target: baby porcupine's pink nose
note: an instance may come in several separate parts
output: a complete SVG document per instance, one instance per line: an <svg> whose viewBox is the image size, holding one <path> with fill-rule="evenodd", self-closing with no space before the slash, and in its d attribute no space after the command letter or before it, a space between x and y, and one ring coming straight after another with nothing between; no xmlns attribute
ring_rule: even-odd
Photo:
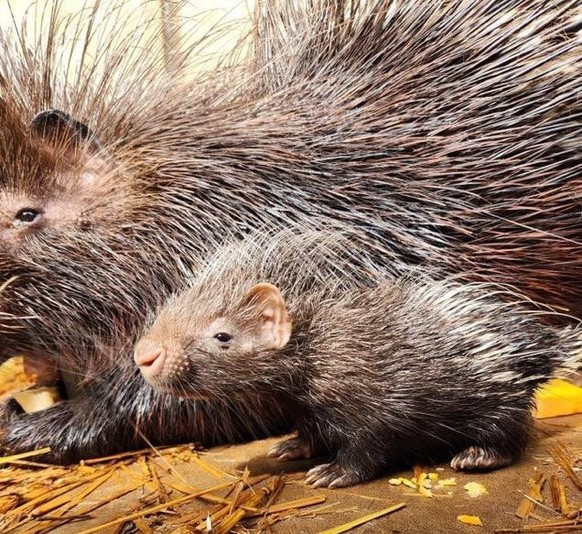
<svg viewBox="0 0 582 534"><path fill-rule="evenodd" d="M166 348L154 342L147 340L142 340L136 345L134 353L134 360L143 375L146 379L154 378L160 374L163 368L167 353Z"/></svg>

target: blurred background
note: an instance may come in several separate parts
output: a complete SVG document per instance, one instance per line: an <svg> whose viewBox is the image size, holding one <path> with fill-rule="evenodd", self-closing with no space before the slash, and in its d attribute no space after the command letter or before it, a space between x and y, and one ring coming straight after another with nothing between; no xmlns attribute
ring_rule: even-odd
<svg viewBox="0 0 582 534"><path fill-rule="evenodd" d="M47 28L53 18L69 28L68 39L81 42L80 36L88 28L86 21L92 20L90 31L105 34L113 27L121 34L119 38L131 37L137 45L147 42L147 37L154 31L163 30L166 46L175 50L193 46L205 36L212 34L212 39L207 38L197 57L196 68L212 67L225 53L239 47L239 54L244 54L244 37L249 28L249 16L254 7L254 0L68 0L0 0L0 38L15 29L29 35L48 36ZM91 54L98 54L98 50L91 50ZM96 46L97 38L91 43ZM86 23L80 25L82 19Z"/></svg>

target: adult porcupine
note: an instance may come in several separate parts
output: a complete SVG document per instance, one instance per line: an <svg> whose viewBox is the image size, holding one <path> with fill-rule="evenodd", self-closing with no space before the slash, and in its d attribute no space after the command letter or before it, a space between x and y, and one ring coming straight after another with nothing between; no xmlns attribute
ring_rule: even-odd
<svg viewBox="0 0 582 534"><path fill-rule="evenodd" d="M209 259L208 265L190 280L189 287L168 300L136 346L135 359L145 377L156 389L199 399L229 397L248 402L256 397L280 399L291 409L299 435L274 447L269 455L287 460L331 454L332 462L311 469L307 480L317 486L341 487L365 481L388 467L449 456L453 469L492 469L510 464L524 449L531 425L531 409L535 390L560 370L566 374L577 368L582 360L582 328L559 330L539 323L521 307L518 297L511 304L494 296L500 289L485 283L460 285L451 280L435 282L426 277L395 278L368 271L368 282L350 285L344 274L332 271L345 260L331 249L325 252L326 236L300 235L253 236L238 244L231 244ZM323 280L313 277L319 271L327 273Z"/></svg>
<svg viewBox="0 0 582 534"><path fill-rule="evenodd" d="M254 23L254 52L242 67L220 72L185 86L170 81L144 47L126 59L112 35L104 41L111 54L98 57L100 69L82 69L73 84L67 84L67 53L56 49L62 27L52 25L46 41L0 39L1 106L0 152L3 226L0 265L4 277L19 275L2 296L5 311L39 318L23 322L23 332L2 340L5 356L19 351L51 357L68 375L81 374L76 397L40 414L22 415L6 409L3 442L14 449L51 445L60 461L137 445L140 439L126 429L126 419L136 420L153 442L195 439L210 443L259 431L263 415L254 419L242 408L202 403L198 405L163 399L142 386L131 368L130 349L146 313L182 282L183 272L194 269L207 248L219 244L226 230L243 232L265 223L311 227L353 226L352 247L361 261L404 271L424 265L439 273L461 273L464 277L512 283L529 297L582 314L579 277L582 260L580 234L580 49L579 10L577 1L439 2L374 0L370 2L270 2L260 3ZM36 113L54 107L73 115L56 112Z"/></svg>

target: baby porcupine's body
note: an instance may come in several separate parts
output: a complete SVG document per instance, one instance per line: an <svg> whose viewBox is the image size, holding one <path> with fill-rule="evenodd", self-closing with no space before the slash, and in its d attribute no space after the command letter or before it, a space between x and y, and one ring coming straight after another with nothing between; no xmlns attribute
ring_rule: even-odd
<svg viewBox="0 0 582 534"><path fill-rule="evenodd" d="M298 437L277 445L268 454L285 460L331 453L332 462L311 469L306 480L317 486L343 487L369 479L391 465L454 457L450 464L457 469L489 469L508 465L524 449L528 436L534 391L559 368L576 368L582 346L579 334L570 328L559 331L541 326L517 305L496 300L493 286L392 278L380 275L364 284L347 284L331 277L316 280L302 261L321 252L313 240L305 250L301 236L283 239L284 243L270 248L261 240L233 246L212 258L207 269L186 290L169 301L136 347L135 359L147 380L158 389L193 397L276 398L294 414ZM333 253L319 267L330 261L328 272L333 272ZM297 260L295 271L289 268L295 256Z"/></svg>

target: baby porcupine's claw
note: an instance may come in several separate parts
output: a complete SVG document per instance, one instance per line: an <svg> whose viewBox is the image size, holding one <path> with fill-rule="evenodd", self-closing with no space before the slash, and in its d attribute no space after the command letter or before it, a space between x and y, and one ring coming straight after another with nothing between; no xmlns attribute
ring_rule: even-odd
<svg viewBox="0 0 582 534"><path fill-rule="evenodd" d="M271 458L275 458L282 461L287 460L305 459L313 457L313 451L311 446L305 441L299 438L293 438L281 442L271 448L267 453L267 457Z"/></svg>
<svg viewBox="0 0 582 534"><path fill-rule="evenodd" d="M511 455L501 453L494 449L486 447L471 446L456 455L451 461L451 467L456 470L489 470L504 467L512 463L513 459Z"/></svg>
<svg viewBox="0 0 582 534"><path fill-rule="evenodd" d="M362 481L361 477L348 468L340 465L336 462L325 464L317 466L309 470L306 477L306 483L311 485L315 488L320 487L339 488L354 485Z"/></svg>

